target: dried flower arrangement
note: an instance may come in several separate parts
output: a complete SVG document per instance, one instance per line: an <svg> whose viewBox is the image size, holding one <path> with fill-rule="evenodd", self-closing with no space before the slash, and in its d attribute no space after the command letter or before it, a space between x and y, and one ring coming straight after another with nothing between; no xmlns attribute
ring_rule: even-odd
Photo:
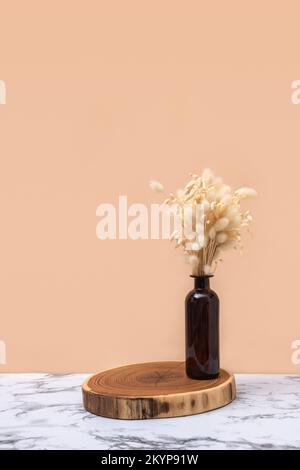
<svg viewBox="0 0 300 470"><path fill-rule="evenodd" d="M168 198L164 201L164 205L172 206L179 221L174 232L170 235L170 240L175 240L176 247L182 247L187 261L192 267L192 275L208 275L214 273L219 261L222 261L222 252L229 249L241 248L241 229L249 225L252 220L252 216L248 210L243 212L240 205L241 200L256 195L256 191L248 187L242 187L234 191L228 185L224 184L220 177L215 177L211 169L205 169L201 176L193 174L184 189L178 190L176 194L171 193ZM163 184L153 180L150 183L150 188L159 192L164 192Z"/></svg>

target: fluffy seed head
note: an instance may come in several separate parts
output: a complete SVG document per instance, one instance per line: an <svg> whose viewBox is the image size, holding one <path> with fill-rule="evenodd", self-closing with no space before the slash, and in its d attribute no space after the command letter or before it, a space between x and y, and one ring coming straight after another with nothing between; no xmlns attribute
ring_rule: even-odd
<svg viewBox="0 0 300 470"><path fill-rule="evenodd" d="M219 244L221 244L227 241L228 237L228 236L225 232L221 232L217 234L216 238L216 242Z"/></svg>
<svg viewBox="0 0 300 470"><path fill-rule="evenodd" d="M214 227L216 231L220 231L225 229L228 225L229 223L229 219L227 217L223 217L219 219L218 219L215 224Z"/></svg>
<svg viewBox="0 0 300 470"><path fill-rule="evenodd" d="M257 193L255 189L248 187L242 187L237 190L236 190L234 194L241 199L243 198L254 197L258 194Z"/></svg>
<svg viewBox="0 0 300 470"><path fill-rule="evenodd" d="M164 188L162 184L159 182L155 180L151 180L149 183L150 188L155 191L158 192L164 192Z"/></svg>

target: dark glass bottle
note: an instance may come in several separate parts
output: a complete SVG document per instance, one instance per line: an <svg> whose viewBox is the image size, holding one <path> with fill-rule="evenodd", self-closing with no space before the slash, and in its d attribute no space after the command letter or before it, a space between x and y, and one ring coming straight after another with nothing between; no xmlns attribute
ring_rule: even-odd
<svg viewBox="0 0 300 470"><path fill-rule="evenodd" d="M190 276L194 278L194 289L187 295L185 303L186 341L186 374L193 379L210 379L218 377L219 371L219 300L217 295L210 287L209 279L213 275L205 276Z"/></svg>

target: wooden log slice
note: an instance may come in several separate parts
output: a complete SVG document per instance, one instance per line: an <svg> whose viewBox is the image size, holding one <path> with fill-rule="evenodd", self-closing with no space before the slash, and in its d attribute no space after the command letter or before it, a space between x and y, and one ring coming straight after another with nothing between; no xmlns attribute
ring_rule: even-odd
<svg viewBox="0 0 300 470"><path fill-rule="evenodd" d="M136 364L115 368L92 376L85 381L82 387L84 406L86 410L94 414L106 417L124 419L142 419L171 417L191 415L208 411L227 405L235 398L236 392L234 376L221 368L219 378L210 380L192 380L185 375L185 363L172 361L170 362L157 362Z"/></svg>

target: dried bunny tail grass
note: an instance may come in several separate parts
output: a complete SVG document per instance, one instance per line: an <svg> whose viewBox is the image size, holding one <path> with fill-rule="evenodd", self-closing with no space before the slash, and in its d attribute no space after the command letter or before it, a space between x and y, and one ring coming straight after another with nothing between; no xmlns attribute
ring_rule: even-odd
<svg viewBox="0 0 300 470"><path fill-rule="evenodd" d="M195 242L191 242L193 243L187 243L186 246L186 250L191 251L199 251L201 247L200 247L199 243Z"/></svg>
<svg viewBox="0 0 300 470"><path fill-rule="evenodd" d="M225 196L226 196L226 195L231 193L231 187L227 185L222 185L218 192L217 193L217 199L220 200Z"/></svg>
<svg viewBox="0 0 300 470"><path fill-rule="evenodd" d="M169 239L170 241L177 240L180 236L181 235L179 230L174 230L172 234L170 235Z"/></svg>
<svg viewBox="0 0 300 470"><path fill-rule="evenodd" d="M231 194L226 194L225 197L224 195L220 201L220 204L224 206L227 206L231 204L232 202L232 198Z"/></svg>
<svg viewBox="0 0 300 470"><path fill-rule="evenodd" d="M202 179L205 183L209 183L214 180L214 175L211 169L207 168L203 170L202 175Z"/></svg>
<svg viewBox="0 0 300 470"><path fill-rule="evenodd" d="M216 231L214 227L211 227L209 230L208 234L210 239L214 239L216 236Z"/></svg>
<svg viewBox="0 0 300 470"><path fill-rule="evenodd" d="M223 217L219 219L218 219L214 225L214 228L216 232L221 231L225 229L229 224L229 219L227 217Z"/></svg>
<svg viewBox="0 0 300 470"><path fill-rule="evenodd" d="M240 209L238 205L232 205L226 208L226 217L230 218L229 219L235 216L240 214Z"/></svg>
<svg viewBox="0 0 300 470"><path fill-rule="evenodd" d="M199 260L198 256L194 255L187 255L185 258L186 262L189 264L193 265L198 264Z"/></svg>
<svg viewBox="0 0 300 470"><path fill-rule="evenodd" d="M206 195L208 201L211 202L215 201L216 199L216 191L214 189L210 189L207 193L207 197Z"/></svg>
<svg viewBox="0 0 300 470"><path fill-rule="evenodd" d="M203 270L205 275L210 275L212 272L212 266L207 264L205 265Z"/></svg>
<svg viewBox="0 0 300 470"><path fill-rule="evenodd" d="M231 217L230 222L227 227L228 229L237 228L241 226L243 220L241 214L234 215L236 216Z"/></svg>
<svg viewBox="0 0 300 470"><path fill-rule="evenodd" d="M175 214L178 218L179 226L174 227L175 231L170 238L175 241L175 247L182 247L186 260L191 266L193 274L202 275L214 272L221 258L221 252L232 248L236 249L240 247L241 231L243 227L248 227L253 219L249 211L241 212L240 203L242 199L255 196L256 192L253 188L243 187L234 191L219 178L214 176L212 170L206 168L201 175L191 174L190 179L184 187L175 193L171 193L163 203L171 208L175 208ZM151 189L160 192L164 191L163 185L153 179L150 183Z"/></svg>
<svg viewBox="0 0 300 470"><path fill-rule="evenodd" d="M203 248L206 248L209 242L209 238L207 234L204 234L203 241Z"/></svg>
<svg viewBox="0 0 300 470"><path fill-rule="evenodd" d="M211 205L207 199L203 199L201 202L201 204L203 208L204 212L208 212L211 207Z"/></svg>
<svg viewBox="0 0 300 470"><path fill-rule="evenodd" d="M227 241L219 245L219 249L223 251L228 251L226 250L233 249L236 245L237 247L237 242L236 240L228 239Z"/></svg>
<svg viewBox="0 0 300 470"><path fill-rule="evenodd" d="M242 187L240 188L234 192L234 195L238 197L240 199L244 198L255 197L257 194L256 190L252 188L248 187Z"/></svg>
<svg viewBox="0 0 300 470"><path fill-rule="evenodd" d="M150 180L149 183L149 187L153 190L157 192L164 192L164 186L159 182L155 180Z"/></svg>
<svg viewBox="0 0 300 470"><path fill-rule="evenodd" d="M185 260L190 266L191 264L192 274L194 275L198 275L199 273L199 257L196 255L185 254Z"/></svg>
<svg viewBox="0 0 300 470"><path fill-rule="evenodd" d="M216 177L213 182L213 184L216 190L217 189L221 189L219 188L223 185L223 181L221 177Z"/></svg>
<svg viewBox="0 0 300 470"><path fill-rule="evenodd" d="M183 211L183 218L184 224L189 225L192 223L193 217L193 207L191 206L184 206Z"/></svg>
<svg viewBox="0 0 300 470"><path fill-rule="evenodd" d="M183 189L181 189L177 190L177 194L176 192L178 198L181 199L183 199L185 194L185 193Z"/></svg>
<svg viewBox="0 0 300 470"><path fill-rule="evenodd" d="M217 234L216 239L217 244L222 244L226 242L228 238L228 236L225 232L221 232Z"/></svg>

